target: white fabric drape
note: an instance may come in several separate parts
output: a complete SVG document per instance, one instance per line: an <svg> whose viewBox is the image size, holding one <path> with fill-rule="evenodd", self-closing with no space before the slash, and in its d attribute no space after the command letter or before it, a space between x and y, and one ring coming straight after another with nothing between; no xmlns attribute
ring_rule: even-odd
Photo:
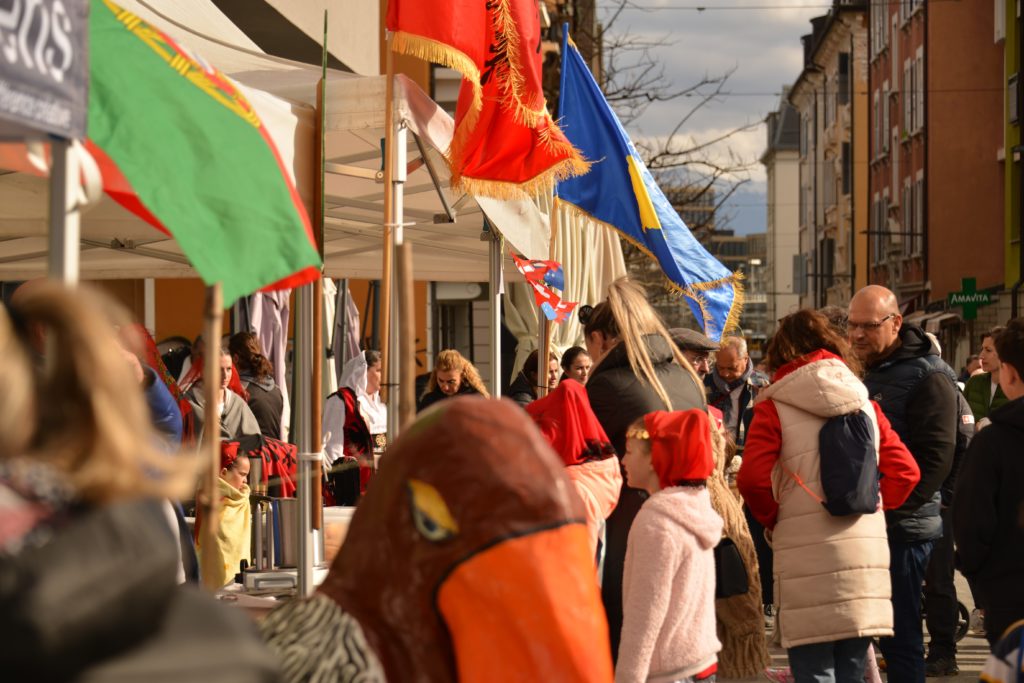
<svg viewBox="0 0 1024 683"><path fill-rule="evenodd" d="M563 299L584 304L594 305L604 300L608 284L627 273L618 236L605 227L579 217L560 206L555 247L555 260L562 264L565 276L565 289L562 294ZM529 286L521 281L508 285L504 297L506 326L516 337L518 342L515 361L509 376L513 377L520 371L527 355L538 346L540 313ZM552 348L560 356L566 349L583 343L582 328L574 314L569 320L555 326L552 336ZM551 197L538 199L542 211L551 215Z"/></svg>

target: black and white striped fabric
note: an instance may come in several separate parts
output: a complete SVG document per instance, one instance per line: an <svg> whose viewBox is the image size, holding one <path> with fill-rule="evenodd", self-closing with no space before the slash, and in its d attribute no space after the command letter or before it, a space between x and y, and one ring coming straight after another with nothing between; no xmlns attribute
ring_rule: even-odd
<svg viewBox="0 0 1024 683"><path fill-rule="evenodd" d="M263 640L276 652L284 683L386 683L384 670L379 660L366 641L359 623L332 600L320 594L315 594L312 598L305 600L294 600L272 611L260 625Z"/></svg>

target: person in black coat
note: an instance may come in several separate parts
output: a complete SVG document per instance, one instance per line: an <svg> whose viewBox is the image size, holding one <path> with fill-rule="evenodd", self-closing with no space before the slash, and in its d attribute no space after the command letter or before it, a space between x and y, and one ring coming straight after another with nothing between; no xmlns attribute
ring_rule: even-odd
<svg viewBox="0 0 1024 683"><path fill-rule="evenodd" d="M248 393L248 405L256 419L263 436L278 439L282 439L281 426L283 414L284 399L281 389L276 386L273 377L273 366L262 353L260 343L256 335L250 332L240 332L232 336L229 341L229 349L243 387Z"/></svg>
<svg viewBox="0 0 1024 683"><path fill-rule="evenodd" d="M936 542L942 537L941 488L951 471L956 448L958 414L956 377L920 327L903 323L896 297L889 289L871 284L857 292L850 303L847 330L854 352L866 367L864 383L872 400L876 401L918 464L921 474L920 481L901 508L885 512L889 539L894 621L894 637L879 639L890 680L925 683L925 660L921 612L921 597L925 571Z"/></svg>
<svg viewBox="0 0 1024 683"><path fill-rule="evenodd" d="M657 314L649 305L643 288L624 277L610 284L607 300L592 309L583 309L580 316L588 351L595 364L586 385L591 407L621 459L625 451L626 431L633 422L647 413L659 410L682 410L707 407L703 387L692 368L675 345ZM624 484L617 506L607 521L602 584L602 597L608 619L613 658L617 658L622 625L622 582L627 539L633 519L648 495Z"/></svg>
<svg viewBox="0 0 1024 683"><path fill-rule="evenodd" d="M454 349L446 349L438 353L424 394L420 397L417 407L417 413L436 403L452 397L470 394L479 394L489 398L489 393L483 383L478 372L471 362Z"/></svg>
<svg viewBox="0 0 1024 683"><path fill-rule="evenodd" d="M540 384L537 371L538 363L538 352L535 348L527 357L521 370L515 377L508 390L507 397L524 407L538 398L537 390ZM560 370L557 355L549 354L549 371L547 375L547 384L549 390L557 388Z"/></svg>
<svg viewBox="0 0 1024 683"><path fill-rule="evenodd" d="M957 480L952 511L954 538L959 569L974 585L979 606L985 610L986 637L993 646L1010 625L1024 617L1024 461L1020 447L1024 437L1024 318L1015 318L995 340L1000 362L1000 385L1010 401L990 414L991 424L979 431L970 444Z"/></svg>

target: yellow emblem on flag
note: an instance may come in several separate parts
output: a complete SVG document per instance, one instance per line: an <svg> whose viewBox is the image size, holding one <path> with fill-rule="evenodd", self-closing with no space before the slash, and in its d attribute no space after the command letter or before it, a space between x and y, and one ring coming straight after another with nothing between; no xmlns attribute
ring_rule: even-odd
<svg viewBox="0 0 1024 683"><path fill-rule="evenodd" d="M661 226L647 188L643 180L636 158L630 154L627 158L627 163L633 189L637 202L643 230L660 230Z"/></svg>

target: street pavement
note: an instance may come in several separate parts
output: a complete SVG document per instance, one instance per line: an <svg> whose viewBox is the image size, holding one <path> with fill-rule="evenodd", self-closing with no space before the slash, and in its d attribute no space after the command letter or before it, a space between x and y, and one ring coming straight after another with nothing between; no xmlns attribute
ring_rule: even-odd
<svg viewBox="0 0 1024 683"><path fill-rule="evenodd" d="M952 677L939 677L927 679L938 683L966 682L970 681L975 682L979 680L979 674L989 651L987 640L982 636L969 633L966 637L958 643L957 660L960 671L959 675ZM956 586L959 600L970 610L974 607L972 598L965 579L958 573L956 577ZM785 667L789 665L785 651L779 647L771 647L772 667ZM766 677L757 677L746 679L718 679L732 681L739 683L764 683ZM927 632L925 638L926 645L928 640ZM886 678L883 672L883 681Z"/></svg>

